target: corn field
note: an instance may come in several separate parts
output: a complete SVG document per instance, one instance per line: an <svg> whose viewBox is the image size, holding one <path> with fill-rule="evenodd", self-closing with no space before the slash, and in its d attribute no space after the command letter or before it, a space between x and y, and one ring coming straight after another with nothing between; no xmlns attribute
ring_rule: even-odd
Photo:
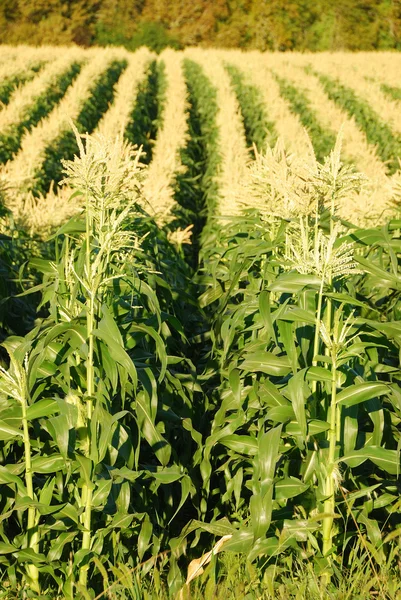
<svg viewBox="0 0 401 600"><path fill-rule="evenodd" d="M274 599L401 599L401 502L400 498L401 406L401 58L395 53L283 54L190 48L180 52L168 49L157 55L143 47L134 54L122 49L36 48L0 46L0 598L98 599L221 598Z"/></svg>

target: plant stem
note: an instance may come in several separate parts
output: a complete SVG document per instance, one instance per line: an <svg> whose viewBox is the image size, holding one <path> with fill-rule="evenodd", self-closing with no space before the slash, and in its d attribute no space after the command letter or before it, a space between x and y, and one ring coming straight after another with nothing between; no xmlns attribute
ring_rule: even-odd
<svg viewBox="0 0 401 600"><path fill-rule="evenodd" d="M93 398L95 390L94 367L94 338L93 334L95 315L95 291L92 286L91 267L91 225L89 205L87 199L86 214L86 276L90 295L87 301L87 327L88 355L86 367L87 391L86 411L87 429L87 438L88 442L87 455L91 455L91 422L93 410ZM82 487L82 495L81 500L84 507L84 512L82 516L82 523L84 528L81 549L89 551L91 546L92 485L85 482ZM79 583L86 588L88 575L88 565L86 564L80 568Z"/></svg>
<svg viewBox="0 0 401 600"><path fill-rule="evenodd" d="M312 366L316 366L318 361L316 359L317 354L318 356L319 348L320 326L322 309L323 295L324 279L322 279L318 295L318 301L316 315L316 321L314 342L313 353L313 357Z"/></svg>
<svg viewBox="0 0 401 600"><path fill-rule="evenodd" d="M329 421L330 427L328 434L329 451L327 465L327 472L325 486L325 495L326 499L324 503L324 510L325 516L323 522L323 555L327 556L332 549L333 528L335 505L335 459L337 436L337 428L336 383L337 375L336 354L333 348L332 357L333 362L332 366L331 399L329 413ZM331 576L327 575L329 580Z"/></svg>
<svg viewBox="0 0 401 600"><path fill-rule="evenodd" d="M31 452L31 448L27 416L27 407L26 398L25 394L22 403L22 414L23 434L25 457L25 480L28 497L34 500L32 463ZM33 507L29 507L28 512L27 534L28 536L28 547L32 549L35 553L39 553L39 537L37 525L36 509ZM40 594L39 575L38 568L32 564L28 564L26 569L30 582L30 586L36 593Z"/></svg>

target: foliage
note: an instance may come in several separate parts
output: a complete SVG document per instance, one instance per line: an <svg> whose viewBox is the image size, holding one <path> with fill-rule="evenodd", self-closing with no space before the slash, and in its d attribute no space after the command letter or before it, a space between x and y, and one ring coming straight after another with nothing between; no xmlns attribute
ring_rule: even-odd
<svg viewBox="0 0 401 600"><path fill-rule="evenodd" d="M205 245L202 306L211 307L213 351L222 385L216 396L211 436L205 441L203 475L205 489L219 490L217 515L230 513L238 528L224 550L242 551L260 566L270 557L272 566L280 553L294 552L302 559L315 557L314 571L328 583L349 552L357 552L359 534L378 569L385 564L385 538L391 539L391 527L398 505L396 490L399 467L399 427L394 412L399 378L398 345L390 315L381 303L382 282L394 277L391 286L398 287L398 264L390 267L387 254L392 246L399 248L399 221L380 231L356 230L349 238L339 235L338 223L326 214L326 205L335 211L335 201L357 184L351 171L340 165L338 148L304 185L305 207L310 206L309 193L322 209L286 220L253 211L211 234L210 243ZM260 186L280 193L280 185L267 170L257 178ZM360 251L352 256L351 239L369 252L369 261ZM381 582L376 575L375 589L382 594ZM396 269L391 277L386 268Z"/></svg>
<svg viewBox="0 0 401 600"><path fill-rule="evenodd" d="M381 84L380 87L381 91L383 91L390 99L397 100L397 101L401 100L401 89L397 87L391 86L387 84Z"/></svg>
<svg viewBox="0 0 401 600"><path fill-rule="evenodd" d="M180 49L181 46L177 40L170 35L165 27L161 23L149 22L144 21L140 25L130 41L128 47L133 50L142 46L146 46L159 54L164 48L169 47Z"/></svg>
<svg viewBox="0 0 401 600"><path fill-rule="evenodd" d="M221 115L216 91L197 62L184 59L183 68L188 90L188 145L180 151L184 169L175 180L177 205L171 222L160 228L144 210L143 192L154 140L165 115L166 77L164 61L152 62L122 140L81 134L94 129L113 98L114 85L127 63L116 60L92 87L90 100L83 104L76 131L52 144L45 176L62 172L56 162L64 155L62 176L83 208L43 245L16 229L7 210L2 215L5 232L0 241L2 352L0 374L0 514L0 565L3 597L96 598L155 598L187 596L310 598L397 597L400 523L399 477L401 438L400 368L401 220L394 219L378 228L363 229L341 220L337 206L356 197L364 178L341 159L341 133L327 158L307 162L287 153L282 143L256 152L233 195L241 214L235 217L218 212L225 190L222 139L216 121ZM237 69L228 67L244 116L249 145L265 144L268 123L256 91ZM282 80L280 84L316 137L315 120L306 101ZM182 247L192 223L196 242L188 251ZM145 160L132 143L147 143ZM184 577L191 559L198 576ZM19 331L14 330L10 316L18 318ZM220 544L219 558L212 550Z"/></svg>
<svg viewBox="0 0 401 600"><path fill-rule="evenodd" d="M207 218L208 208L216 201L217 187L214 178L218 169L220 158L216 150L216 142L218 135L215 119L218 108L216 100L216 92L212 86L199 65L193 61L185 59L183 64L188 92L189 110L188 119L189 139L187 145L181 152L181 161L185 168L184 172L178 174L175 195L177 205L173 212L174 220L171 227L182 227L192 223L194 240L190 248L186 250L187 259L194 268L198 266L199 239Z"/></svg>
<svg viewBox="0 0 401 600"><path fill-rule="evenodd" d="M211 3L207 0L166 1L162 0L79 0L39 2L35 0L3 0L0 10L0 34L4 43L56 43L60 44L75 43L87 46L95 43L100 45L117 44L132 49L144 43L157 52L166 46L181 47L198 44L228 47L247 47L280 51L293 50L364 50L400 48L401 10L399 0L340 0L334 4L328 0L272 0L265 4L257 0L219 0Z"/></svg>
<svg viewBox="0 0 401 600"><path fill-rule="evenodd" d="M152 157L152 149L157 135L157 131L162 122L163 108L163 98L165 91L165 85L164 68L163 63L159 63L154 60L149 65L145 79L139 85L136 100L124 133L126 139L132 144L142 148L143 153L142 160L145 164L150 164Z"/></svg>
<svg viewBox="0 0 401 600"><path fill-rule="evenodd" d="M91 589L101 590L105 572L121 563L134 568L150 548L153 557L166 548L167 540L182 529L176 514L191 495L196 501L196 487L188 473L197 437L191 423L200 417L194 395L199 394L194 367L179 346L186 341L178 315L185 312L180 309L187 280L186 268L156 226L137 208L141 185L139 158L128 145L117 141L112 144L100 138L87 138L85 146L78 140L81 156L65 164L69 185L84 197L85 212L62 227L55 238L57 260L34 259L32 263L43 275L41 305L50 311L25 338L10 337L5 344L12 365L2 375L2 450L7 464L15 463L12 474L2 465L0 478L8 490L2 501L2 511L10 514L3 526L2 564L11 580L37 594L42 586L54 585L59 595L72 599L85 592L89 569ZM68 556L72 550L77 558L71 572Z"/></svg>

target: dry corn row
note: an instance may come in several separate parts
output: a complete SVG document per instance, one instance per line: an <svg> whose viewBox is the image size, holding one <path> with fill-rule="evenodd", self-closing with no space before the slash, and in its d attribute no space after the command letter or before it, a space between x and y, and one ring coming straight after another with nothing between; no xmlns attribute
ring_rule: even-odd
<svg viewBox="0 0 401 600"><path fill-rule="evenodd" d="M248 77L251 83L260 89L264 98L267 115L274 123L278 136L283 142L288 151L302 157L306 158L310 157L312 149L303 127L298 117L291 112L287 101L280 96L279 86L273 77L269 67L269 63L265 55L257 52L253 52L248 55L244 53L234 53L230 56L230 60L234 60L237 65Z"/></svg>
<svg viewBox="0 0 401 600"><path fill-rule="evenodd" d="M216 123L219 130L219 149L221 157L221 166L218 178L219 186L219 200L214 213L222 217L240 214L241 208L237 201L237 190L246 172L246 168L250 159L246 144L245 133L242 118L237 100L231 86L229 76L224 68L222 60L223 53L218 55L215 51L206 51L191 49L184 52L186 56L200 64L211 83L215 87L217 94L217 104L219 108L217 115Z"/></svg>
<svg viewBox="0 0 401 600"><path fill-rule="evenodd" d="M345 155L354 162L358 170L366 174L369 178L387 180L385 166L376 153L374 148L368 142L365 135L357 126L354 119L349 117L345 112L337 107L333 101L329 99L316 78L303 72L288 61L281 60L277 67L281 75L305 93L316 116L324 129L331 130L336 136L341 127L344 127L343 149Z"/></svg>
<svg viewBox="0 0 401 600"><path fill-rule="evenodd" d="M70 67L73 62L82 59L84 55L82 51L77 49L70 49L67 54L47 64L45 68L31 81L14 92L9 103L0 113L0 132L4 133L14 125L19 123L24 116L28 108L34 103L36 98L42 94L48 86L56 82L59 77Z"/></svg>
<svg viewBox="0 0 401 600"><path fill-rule="evenodd" d="M163 114L163 123L158 132L156 141L153 151L153 157L147 172L147 176L144 186L144 194L147 206L160 224L165 223L168 219L175 202L174 197L174 184L176 175L184 170L180 158L180 151L186 144L188 136L187 115L186 87L182 69L182 58L177 52L167 49L161 55L159 60L163 61L165 65L165 74L167 81L167 88L166 101Z"/></svg>
<svg viewBox="0 0 401 600"><path fill-rule="evenodd" d="M49 62L49 59L45 60L44 56L39 56L34 54L28 58L22 55L18 55L13 59L4 61L0 65L0 85L9 79L18 78L22 76L34 66L41 62ZM1 101L0 103L0 110L1 108Z"/></svg>
<svg viewBox="0 0 401 600"><path fill-rule="evenodd" d="M90 96L90 91L94 83L107 68L114 59L127 55L121 51L108 50L87 51L92 60L83 69L60 103L50 114L47 118L43 120L32 130L23 137L20 150L14 160L5 165L2 171L10 186L17 188L18 192L22 193L29 188L36 173L42 164L44 159L46 149L64 131L70 128L71 124L77 117L83 104Z"/></svg>
<svg viewBox="0 0 401 600"><path fill-rule="evenodd" d="M320 73L328 75L333 78L338 79L341 83L354 91L356 95L368 103L381 119L387 123L394 132L401 133L401 105L391 100L382 92L377 84L373 81L366 79L361 71L353 62L353 55L347 56L342 55L324 56L316 55L312 61L313 67L317 69Z"/></svg>
<svg viewBox="0 0 401 600"><path fill-rule="evenodd" d="M71 189L65 186L59 189L57 195L52 189L45 195L36 197L31 193L24 194L20 198L13 206L13 215L15 219L23 224L25 229L31 235L38 235L45 239L58 227L64 223L71 217L82 209L81 198L72 196Z"/></svg>
<svg viewBox="0 0 401 600"><path fill-rule="evenodd" d="M348 53L344 52L342 53L336 53L334 56L330 55L325 55L331 60L335 59L338 62L342 62L344 67L358 73L364 78L375 80L377 84L384 83L400 87L400 82L401 58L398 52L368 52Z"/></svg>
<svg viewBox="0 0 401 600"><path fill-rule="evenodd" d="M120 78L115 88L116 92L113 104L102 118L97 128L97 132L106 137L114 137L118 135L122 136L129 119L130 113L135 102L139 84L143 79L145 75L147 66L152 57L152 53L146 48L142 48L128 57L128 66Z"/></svg>

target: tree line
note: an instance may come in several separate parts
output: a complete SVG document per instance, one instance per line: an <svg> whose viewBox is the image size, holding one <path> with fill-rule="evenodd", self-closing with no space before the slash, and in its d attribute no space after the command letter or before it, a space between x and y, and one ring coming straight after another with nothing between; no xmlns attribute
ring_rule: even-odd
<svg viewBox="0 0 401 600"><path fill-rule="evenodd" d="M132 50L145 44L158 52L168 45L179 49L189 45L243 48L282 51L290 50L313 51L346 49L353 50L401 49L401 0L0 0L0 41L9 44L76 44L85 46L98 45L122 45Z"/></svg>

